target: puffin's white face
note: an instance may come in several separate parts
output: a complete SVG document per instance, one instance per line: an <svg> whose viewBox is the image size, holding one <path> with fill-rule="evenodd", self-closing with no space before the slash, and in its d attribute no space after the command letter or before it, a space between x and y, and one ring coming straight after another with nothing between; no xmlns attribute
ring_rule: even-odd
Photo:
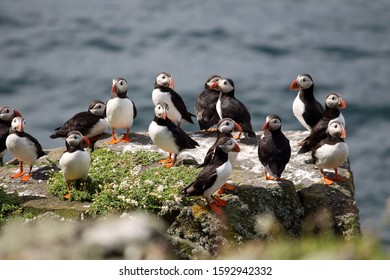
<svg viewBox="0 0 390 280"><path fill-rule="evenodd" d="M225 79L221 79L218 83L219 88L221 92L226 93L231 92L234 88L229 82L229 81Z"/></svg>
<svg viewBox="0 0 390 280"><path fill-rule="evenodd" d="M326 99L326 105L331 108L346 108L346 104L344 100L343 100L339 94L335 93L331 93Z"/></svg>
<svg viewBox="0 0 390 280"><path fill-rule="evenodd" d="M70 132L67 137L66 140L66 141L69 145L74 147L81 146L81 145L84 140L84 138L81 133L77 132Z"/></svg>
<svg viewBox="0 0 390 280"><path fill-rule="evenodd" d="M90 107L90 112L95 115L98 116L104 116L105 114L105 110L106 106L105 104L101 102L97 102L91 109Z"/></svg>
<svg viewBox="0 0 390 280"><path fill-rule="evenodd" d="M13 109L9 107L3 107L0 112L0 119L4 121L8 121L12 119L15 115Z"/></svg>
<svg viewBox="0 0 390 280"><path fill-rule="evenodd" d="M161 86L168 87L172 89L174 88L174 83L172 77L169 73L161 73L157 76L156 81L156 83Z"/></svg>
<svg viewBox="0 0 390 280"><path fill-rule="evenodd" d="M169 106L165 103L158 103L155 107L154 112L155 110L155 115L159 118L161 118L165 120L166 118L167 111L169 110Z"/></svg>
<svg viewBox="0 0 390 280"><path fill-rule="evenodd" d="M313 85L313 82L310 77L309 77L305 75L298 75L298 77L296 79L297 84L299 88L304 89L306 89Z"/></svg>
<svg viewBox="0 0 390 280"><path fill-rule="evenodd" d="M236 128L236 124L235 123L232 119L228 118L225 118L221 120L219 126L218 125L218 130L223 133L231 133Z"/></svg>
<svg viewBox="0 0 390 280"><path fill-rule="evenodd" d="M11 126L12 130L20 132L23 132L24 130L25 124L26 126L26 121L21 117L15 117L12 121Z"/></svg>
<svg viewBox="0 0 390 280"><path fill-rule="evenodd" d="M281 126L281 119L276 115L269 115L266 117L266 121L264 125L262 130L264 131L267 130L273 131L278 130Z"/></svg>
<svg viewBox="0 0 390 280"><path fill-rule="evenodd" d="M342 138L346 138L346 131L343 125L337 121L333 121L328 124L328 126L327 130L329 134L333 136Z"/></svg>
<svg viewBox="0 0 390 280"><path fill-rule="evenodd" d="M215 77L211 79L207 82L207 84L209 88L214 84L218 83L222 78L220 77ZM213 88L211 89L218 90L217 88Z"/></svg>
<svg viewBox="0 0 390 280"><path fill-rule="evenodd" d="M241 151L237 143L232 139L228 139L223 143L218 146L226 153L228 153L232 151L237 152Z"/></svg>
<svg viewBox="0 0 390 280"><path fill-rule="evenodd" d="M127 92L128 88L128 84L126 80L122 78L114 78L113 80L112 93L114 94L123 93Z"/></svg>

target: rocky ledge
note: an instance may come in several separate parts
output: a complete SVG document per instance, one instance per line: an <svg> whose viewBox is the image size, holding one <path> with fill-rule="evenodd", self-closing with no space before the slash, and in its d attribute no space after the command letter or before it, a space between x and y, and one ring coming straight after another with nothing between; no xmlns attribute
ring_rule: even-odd
<svg viewBox="0 0 390 280"><path fill-rule="evenodd" d="M179 258L186 259L218 257L228 248L241 245L253 240L274 240L280 237L295 238L305 236L337 236L346 241L360 236L359 213L354 196L355 188L349 160L339 168L339 174L348 180L344 182L338 182L328 186L324 185L319 170L312 164L305 163L311 155L297 155L297 143L307 136L307 132L285 131L292 148L292 156L283 175L285 180L278 182L265 180L264 172L257 155L257 142L260 138L260 133L257 134L257 141L252 141L244 138L239 141L241 151L234 166L234 172L229 183L237 186L235 191L226 191L223 197L228 203L222 216L215 215L208 207L202 198L194 198L191 205L186 205L162 218L149 215L143 221L140 215L135 213L136 219L124 219L99 223L91 222L74 222L83 219L89 206L87 202L62 201L47 192L47 182L49 170L53 169L64 148L50 150L48 156L42 158L34 169L32 179L25 183L8 179L10 173L16 171L17 167L12 167L12 162L0 168L0 185L7 193L17 192L21 198L21 209L37 215L54 217L58 220L71 221L70 225L52 226L36 226L37 230L59 229L62 233L53 233L52 241L58 242L57 238L71 240L76 251L69 251L64 255L57 255L51 252L41 255L36 255L32 258L104 258L111 257L110 252L115 252L115 258ZM192 164L201 163L207 150L215 140L215 133L205 134L201 132L193 132L188 134L201 144L198 149L185 151L180 154L178 164ZM5 227L0 238L1 258L20 258L30 258L30 255L16 254L7 251L8 246L7 237L22 240L31 240L32 228L21 231L20 226L11 225ZM130 144L118 144L110 147L106 138L97 142L97 148L106 147L120 152L139 149L159 151L153 144L145 132L139 132L131 135L133 140ZM163 255L146 253L143 248L150 248L155 243L169 253ZM145 228L145 233L130 234L136 223ZM143 246L134 245L140 241L133 236L142 239ZM16 237L11 233L16 229L21 235ZM38 243L23 244L28 248ZM119 231L112 232L113 223ZM151 223L149 219L156 220L156 227ZM131 217L134 213L126 213L125 217ZM69 242L60 242L65 248ZM65 233L64 227L68 229L68 237ZM156 248L151 252L160 252Z"/></svg>

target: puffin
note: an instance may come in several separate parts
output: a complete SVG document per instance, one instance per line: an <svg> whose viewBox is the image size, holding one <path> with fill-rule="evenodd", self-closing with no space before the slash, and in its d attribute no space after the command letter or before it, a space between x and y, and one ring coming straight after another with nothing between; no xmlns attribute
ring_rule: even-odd
<svg viewBox="0 0 390 280"><path fill-rule="evenodd" d="M297 95L293 103L292 109L295 116L302 125L304 127L309 131L313 128L322 117L324 110L323 106L315 99L314 94L314 83L312 77L308 74L304 73L298 75L296 79L292 82L290 86L290 90L299 90Z"/></svg>
<svg viewBox="0 0 390 280"><path fill-rule="evenodd" d="M343 182L347 179L338 176L338 172L337 168L347 160L349 152L348 146L343 139L346 137L346 131L342 123L335 121L330 121L326 131L327 137L319 142L312 150L312 157L315 163L320 170L320 171L323 176L325 186L332 184L334 180ZM335 169L335 176L333 179L325 176L323 169Z"/></svg>
<svg viewBox="0 0 390 280"><path fill-rule="evenodd" d="M154 144L161 149L169 153L167 159L159 162L165 165L166 168L169 168L175 165L177 159L177 155L184 149L195 149L199 144L189 136L178 126L167 117L170 108L168 104L162 102L157 104L154 109L155 113L155 116L153 120L150 124L148 130L149 135ZM171 157L173 153L173 161Z"/></svg>
<svg viewBox="0 0 390 280"><path fill-rule="evenodd" d="M213 194L224 185L232 174L232 166L228 158L228 152L240 152L240 146L228 136L223 136L218 141L217 146L215 149L214 155L210 163L202 170L194 181L183 190L184 196L191 196L202 195L206 200L209 206L216 214L221 215L222 211L220 207L228 205L226 201L216 197ZM213 203L210 201L213 200Z"/></svg>
<svg viewBox="0 0 390 280"><path fill-rule="evenodd" d="M280 116L273 114L266 117L266 121L263 127L264 134L259 142L258 147L258 156L260 161L264 167L265 175L266 180L282 180L281 176L286 166L290 159L291 155L291 151L290 142L281 130L281 126L282 122Z"/></svg>
<svg viewBox="0 0 390 280"><path fill-rule="evenodd" d="M69 132L74 131L78 131L84 135L85 137L89 139L90 143L91 152L93 152L95 144L101 135L107 130L108 126L108 121L105 116L106 116L106 105L103 101L99 100L95 100L90 103L87 111L80 112L76 114L64 123L62 126L55 128L55 132L50 136L51 139L62 138L66 138Z"/></svg>
<svg viewBox="0 0 390 280"><path fill-rule="evenodd" d="M235 98L234 93L235 92L234 83L232 79L222 79L211 84L211 88L215 88L220 91L218 100L216 104L216 110L220 118L221 119L226 118L230 118L232 119L241 126L243 132L244 132L250 137L256 137L251 124L251 117L246 107L242 102ZM241 135L241 131L238 136L234 138L239 139Z"/></svg>
<svg viewBox="0 0 390 280"><path fill-rule="evenodd" d="M157 106L157 104L166 103L170 108L168 112L168 118L175 123L178 127L184 122L194 123L192 119L195 115L189 112L182 98L174 89L174 82L171 74L166 72L162 72L156 77L154 89L152 93L152 100L154 105Z"/></svg>
<svg viewBox="0 0 390 280"><path fill-rule="evenodd" d="M217 125L217 136L216 140L212 146L211 146L207 152L205 157L203 163L197 166L197 168L199 168L204 167L210 163L214 155L215 149L217 146L219 139L225 136L229 137L234 139L232 133L233 131L237 131L241 132L242 130L241 126L233 120L230 118L224 118L220 120L219 121ZM230 152L229 155L229 159L232 165L235 161L238 155L238 153L234 152Z"/></svg>
<svg viewBox="0 0 390 280"><path fill-rule="evenodd" d="M65 180L67 184L67 194L63 197L66 199L70 199L71 183L75 180L79 180L86 181L91 161L90 154L83 148L90 145L88 138L84 136L78 131L70 131L67 135L65 140L66 150L62 155L59 162L59 165L64 176Z"/></svg>
<svg viewBox="0 0 390 280"><path fill-rule="evenodd" d="M20 169L19 173L13 174L11 178L21 178L22 181L28 181L31 177L32 167L36 160L46 154L43 150L39 142L32 136L24 131L24 128L27 122L21 117L18 116L13 118L9 134L6 140L6 147L15 158L19 160ZM23 170L23 162L29 162L30 164L29 172L25 176Z"/></svg>
<svg viewBox="0 0 390 280"><path fill-rule="evenodd" d="M345 109L347 105L343 98L342 98L340 94L336 93L330 93L327 97L325 103L325 110L322 117L319 121L313 128L310 133L310 135L300 142L301 147L298 152L298 154L306 153L311 151L319 142L327 137L326 131L328 127L329 122L333 121L337 121L341 123L345 128L345 120L343 116L340 111L340 109Z"/></svg>
<svg viewBox="0 0 390 280"><path fill-rule="evenodd" d="M219 90L210 88L213 83L217 82L222 78L218 75L211 75L207 80L204 86L204 90L198 95L194 107L199 126L201 130L209 130L213 125L217 124L220 118L216 110L216 104L218 100L219 94Z"/></svg>
<svg viewBox="0 0 390 280"><path fill-rule="evenodd" d="M111 91L112 95L111 99L107 102L106 107L106 114L108 121L110 127L112 132L112 138L109 142L109 144L115 144L121 141L115 137L115 129L119 129L126 128L126 135L122 138L121 142L131 142L129 135L133 122L137 115L137 110L134 102L130 100L127 96L128 85L127 81L123 78L118 77L113 79L113 83Z"/></svg>
<svg viewBox="0 0 390 280"><path fill-rule="evenodd" d="M21 117L21 114L16 110L7 106L1 106L0 109L0 164L2 167L3 163L3 158L7 150L6 143L6 139L9 134L11 125L13 118L17 116Z"/></svg>

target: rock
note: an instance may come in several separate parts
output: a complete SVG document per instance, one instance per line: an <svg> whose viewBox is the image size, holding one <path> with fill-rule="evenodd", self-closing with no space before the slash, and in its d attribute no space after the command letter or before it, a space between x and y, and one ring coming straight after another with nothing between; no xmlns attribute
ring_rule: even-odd
<svg viewBox="0 0 390 280"><path fill-rule="evenodd" d="M234 165L234 170L229 182L238 187L233 191L227 191L220 197L229 203L223 210L223 215L219 216L210 210L202 197L190 198L187 204L177 203L168 218L162 217L167 224L155 223L151 216L143 217L130 213L131 218L94 223L87 221L76 225L66 222L56 226L65 233L57 233L44 222L40 223L27 230L30 236L26 239L33 243L32 236L39 239L40 235L33 232L33 228L40 231L48 230L46 234L53 234L53 239L67 246L80 244L79 248L71 248L59 258L127 258L131 259L150 258L166 258L199 259L220 257L226 250L257 240L276 240L281 237L295 238L304 236L335 235L347 240L360 236L359 213L354 196L354 183L349 161L339 168L339 173L348 180L343 183L335 183L329 186L323 185L322 177L318 169L312 164L305 163L310 155L297 155L297 143L307 136L307 132L285 131L292 148L292 156L282 176L286 179L280 182L266 181L263 168L258 159L257 152L257 145L260 135L255 139L240 139L239 143L241 150ZM33 179L26 183L9 179L9 174L18 167L8 164L0 168L1 186L8 192L16 192L23 196L22 208L37 215L47 212L52 212L67 219L81 220L88 207L88 203L62 201L47 192L46 183L47 176L37 176L48 173L54 167L53 161L59 160L63 147L51 150L46 158L38 160L33 175ZM196 164L201 163L208 149L215 140L215 133L189 132L190 136L200 144L199 148L182 152L179 156L178 164ZM163 152L154 146L145 132L139 132L131 135L133 141L129 144L108 145L106 140L97 141L96 148L106 147L121 152L143 149ZM11 238L12 234L6 228L1 239ZM51 258L56 253L49 251L47 257L37 254L38 258ZM26 254L19 257L34 258L34 254L27 250ZM10 258L11 254L3 253L0 257ZM0 248L7 247L7 243L1 242ZM158 250L162 250L165 254L159 255ZM28 244L21 241L28 249ZM20 227L13 224L9 227ZM23 230L16 228L12 230Z"/></svg>

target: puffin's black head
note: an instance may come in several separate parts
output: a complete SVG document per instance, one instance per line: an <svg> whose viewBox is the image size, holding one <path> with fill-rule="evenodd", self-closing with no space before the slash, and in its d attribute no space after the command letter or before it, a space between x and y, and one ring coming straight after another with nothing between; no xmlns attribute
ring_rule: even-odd
<svg viewBox="0 0 390 280"><path fill-rule="evenodd" d="M346 108L346 102L342 99L340 94L336 93L330 93L327 97L325 102L327 107L333 108L344 109Z"/></svg>
<svg viewBox="0 0 390 280"><path fill-rule="evenodd" d="M264 125L262 130L264 131L265 130L273 131L280 130L281 128L281 119L278 115L274 114L273 114L266 116L266 121Z"/></svg>
<svg viewBox="0 0 390 280"><path fill-rule="evenodd" d="M128 84L126 80L127 79L122 78L118 77L120 78L114 78L113 81L112 89L111 91L113 96L116 97L123 95L126 95L128 88Z"/></svg>
<svg viewBox="0 0 390 280"><path fill-rule="evenodd" d="M210 76L207 80L205 84L205 89L210 89L210 88L213 84L217 82L221 79L223 78L218 75L214 75ZM213 89L217 91L218 91L218 89L214 88Z"/></svg>
<svg viewBox="0 0 390 280"><path fill-rule="evenodd" d="M100 117L105 117L106 111L106 105L103 101L99 100L95 100L91 102L88 108L88 111L93 114Z"/></svg>
<svg viewBox="0 0 390 280"><path fill-rule="evenodd" d="M67 145L71 146L72 147L87 147L91 144L90 143L89 139L85 137L78 131L72 131L70 132L69 132L66 139L65 140Z"/></svg>
<svg viewBox="0 0 390 280"><path fill-rule="evenodd" d="M166 72L161 72L161 73L157 75L155 83L155 88L159 86L166 87L172 89L174 89L174 82L170 73Z"/></svg>
<svg viewBox="0 0 390 280"><path fill-rule="evenodd" d="M296 79L292 82L290 86L290 90L294 90L307 89L311 87L314 87L314 83L312 78L309 74L305 73L301 73L303 74L299 74Z"/></svg>
<svg viewBox="0 0 390 280"><path fill-rule="evenodd" d="M0 120L8 122L10 122L16 117L22 117L20 113L18 111L7 106L1 106L0 109Z"/></svg>
<svg viewBox="0 0 390 280"><path fill-rule="evenodd" d="M328 123L327 133L330 135L334 137L343 138L341 139L346 138L346 131L342 123L341 123L337 121L332 121Z"/></svg>
<svg viewBox="0 0 390 280"><path fill-rule="evenodd" d="M236 152L240 152L240 148L238 144L231 138L226 136L224 136L220 138L217 143L217 147L218 147L224 151L225 153L229 153L231 151Z"/></svg>

